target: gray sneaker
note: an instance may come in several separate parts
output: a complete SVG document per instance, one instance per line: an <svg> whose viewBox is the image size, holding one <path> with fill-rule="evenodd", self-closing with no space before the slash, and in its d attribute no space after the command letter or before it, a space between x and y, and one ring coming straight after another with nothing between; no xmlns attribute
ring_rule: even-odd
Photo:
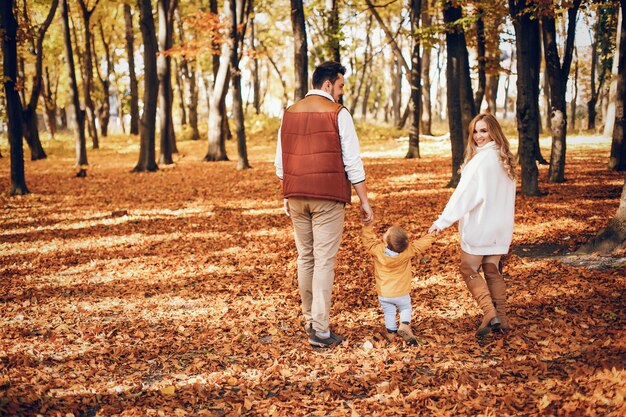
<svg viewBox="0 0 626 417"><path fill-rule="evenodd" d="M337 335L331 332L330 337L326 338L322 338L318 336L314 331L313 333L309 335L309 342L312 347L319 348L327 348L332 347L338 345L346 339L344 337Z"/></svg>

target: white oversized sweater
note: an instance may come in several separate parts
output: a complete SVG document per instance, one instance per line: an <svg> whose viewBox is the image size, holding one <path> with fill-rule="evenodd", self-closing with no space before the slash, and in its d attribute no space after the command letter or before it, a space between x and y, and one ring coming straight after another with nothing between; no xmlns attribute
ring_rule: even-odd
<svg viewBox="0 0 626 417"><path fill-rule="evenodd" d="M442 213L434 223L441 231L459 220L459 230L462 250L473 255L499 255L508 253L513 231L516 182L508 177L498 157L498 149L495 142L491 141L481 147L477 148L477 152L464 168L462 172L460 181Z"/></svg>

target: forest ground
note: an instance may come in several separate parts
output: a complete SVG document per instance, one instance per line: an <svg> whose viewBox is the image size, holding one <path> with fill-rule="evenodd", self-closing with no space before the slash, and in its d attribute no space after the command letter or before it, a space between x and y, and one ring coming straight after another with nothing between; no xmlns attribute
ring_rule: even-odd
<svg viewBox="0 0 626 417"><path fill-rule="evenodd" d="M478 340L473 336L481 317L458 273L458 236L454 228L442 234L426 257L415 260L412 293L417 346L381 340L382 316L374 291L372 263L361 246L358 204L348 208L343 242L338 257L331 321L334 331L349 338L342 346L322 352L309 347L302 327L296 278L295 252L290 221L281 211L281 194L273 169L275 130L248 125L251 170L236 171L236 143L228 142L229 162L202 163L207 141L180 140L176 164L153 173L129 174L137 159L138 137L101 138L102 150L89 150L88 178L74 178L72 137L43 143L50 155L46 161L26 162L27 182L32 194L21 197L0 196L0 415L102 416L269 415L371 416L412 415L625 415L626 375L626 312L624 252L608 257L577 258L567 255L603 227L617 209L624 176L605 169L611 140L593 136L568 137L566 184L546 184L547 166L540 167L542 197L517 196L515 236L504 270L509 289L511 333ZM415 238L425 232L452 194L445 186L450 176L449 141L439 138L422 139L422 159L403 160L408 144L386 128L362 127L361 141L376 229L379 233L392 223L401 223ZM5 141L0 167L4 190L8 189L9 159ZM541 141L544 156L549 156L549 138Z"/></svg>

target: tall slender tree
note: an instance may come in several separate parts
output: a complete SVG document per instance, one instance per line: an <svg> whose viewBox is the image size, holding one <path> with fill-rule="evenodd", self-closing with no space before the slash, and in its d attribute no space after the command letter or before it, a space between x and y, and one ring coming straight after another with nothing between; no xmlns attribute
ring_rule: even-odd
<svg viewBox="0 0 626 417"><path fill-rule="evenodd" d="M568 19L568 25L562 62L559 53L556 32L556 6L547 10L547 14L542 17L542 23L544 50L548 79L550 86L550 108L552 139L552 144L548 177L549 182L558 183L565 181L566 144L567 126L567 115L566 96L567 84L573 55L577 12L582 0L573 0L567 11Z"/></svg>
<svg viewBox="0 0 626 417"><path fill-rule="evenodd" d="M144 97L143 95L144 107L139 130L140 138L140 147L138 163L133 170L135 172L141 172L148 171L153 172L159 170L156 161L156 124L157 102L159 86L157 71L157 65L156 58L158 51L152 5L150 0L137 0L137 5L140 12L140 21L139 21L143 42L144 55L143 59L144 63Z"/></svg>
<svg viewBox="0 0 626 417"><path fill-rule="evenodd" d="M460 5L449 0L445 0L443 11L443 17L447 27L446 36L447 58L447 66L446 70L448 119L452 153L452 176L448 186L455 187L460 179L459 169L462 163L466 143L469 136L468 127L469 123L476 114L469 70L469 60L464 32L461 26L462 10Z"/></svg>
<svg viewBox="0 0 626 417"><path fill-rule="evenodd" d="M157 57L157 73L159 81L159 95L160 149L159 162L167 165L173 163L172 154L176 152L176 145L172 114L173 92L171 78L171 56L166 52L173 46L173 27L174 13L179 0L158 0L158 43L160 52Z"/></svg>
<svg viewBox="0 0 626 417"><path fill-rule="evenodd" d="M70 83L69 90L70 100L72 104L76 125L74 132L75 133L76 153L77 177L85 177L87 174L86 168L88 163L87 159L85 129L85 113L81 110L79 98L78 87L74 63L74 59L71 36L68 0L62 0L62 17L65 47L66 51L66 60L68 67L69 79Z"/></svg>
<svg viewBox="0 0 626 417"><path fill-rule="evenodd" d="M42 79L43 67L43 44L45 35L55 15L58 4L58 0L52 0L48 14L45 20L39 27L35 36L30 38L31 42L31 46L34 51L36 57L35 66L35 70L33 77L31 93L28 101L24 103L23 112L23 133L31 151L31 160L45 159L47 156L42 146L37 125L37 106L41 92L43 83ZM25 3L24 8L24 15L28 23L29 19Z"/></svg>
<svg viewBox="0 0 626 417"><path fill-rule="evenodd" d="M626 117L624 103L626 96L626 0L621 0L621 7L622 16L619 45L619 49L617 87L617 93L615 107L615 119L612 137L612 143L609 164L609 168L616 171L626 171ZM620 209L622 209L621 218L621 228L622 238L626 231L626 214L625 216L626 208L622 207L625 199L625 193L623 193Z"/></svg>
<svg viewBox="0 0 626 417"><path fill-rule="evenodd" d="M303 0L291 0L291 17L294 39L294 61L295 81L294 100L297 101L305 97L308 89L308 52Z"/></svg>
<svg viewBox="0 0 626 417"><path fill-rule="evenodd" d="M93 6L89 7L89 0L78 0L83 21L84 31L84 47L85 45L83 66L84 73L83 86L87 128L94 149L99 149L99 141L96 126L96 116L95 105L91 96L93 89L93 72L92 55L93 53L91 43L92 36L90 20L100 0L95 0Z"/></svg>
<svg viewBox="0 0 626 417"><path fill-rule="evenodd" d="M228 124L225 107L225 98L228 91L228 87L230 76L230 64L232 49L230 42L222 42L220 47L220 40L216 38L217 33L213 33L211 42L213 51L213 83L209 83L208 104L209 109L208 122L208 148L207 153L204 158L205 161L220 161L229 160L226 153L225 142L227 135L227 128ZM210 5L211 14L218 15L217 0L211 0ZM227 15L230 13L230 4L225 4L224 9Z"/></svg>
<svg viewBox="0 0 626 417"><path fill-rule="evenodd" d="M134 34L132 20L132 15L131 6L128 4L124 4L125 30L126 49L127 53L129 77L130 83L130 134L139 134L139 117L138 94L138 85L137 78L135 74L134 45Z"/></svg>
<svg viewBox="0 0 626 417"><path fill-rule="evenodd" d="M26 183L25 177L22 132L22 109L21 100L16 89L17 71L17 33L18 25L13 8L13 0L3 0L0 4L0 28L2 32L3 79L8 125L8 135L10 147L11 179L10 195L23 195L29 193Z"/></svg>
<svg viewBox="0 0 626 417"><path fill-rule="evenodd" d="M517 122L519 142L519 157L521 168L521 193L528 196L536 196L541 195L538 185L538 170L535 156L534 147L539 135L537 120L540 116L538 103L539 97L539 74L541 58L540 53L540 29L538 20L534 18L529 7L533 0L509 0L509 7L514 26L516 41L517 86L518 93L516 105L517 111Z"/></svg>
<svg viewBox="0 0 626 417"><path fill-rule="evenodd" d="M248 160L247 151L244 121L241 79L241 71L239 67L239 63L241 58L240 53L242 49L249 15L250 15L250 2L246 0L229 0L229 6L231 27L229 40L232 44L232 50L230 62L232 78L233 116L237 138L238 156L237 169L247 169L251 168Z"/></svg>
<svg viewBox="0 0 626 417"><path fill-rule="evenodd" d="M96 74L102 89L102 101L97 110L98 118L100 122L100 131L102 136L105 137L108 135L108 128L110 117L110 102L109 104L111 79L113 75L112 60L110 47L111 39L111 34L105 36L104 30L102 22L99 22L99 32L104 54L102 58L103 58L106 65L106 71L102 76L100 73L98 61L94 52ZM95 42L92 50L96 51Z"/></svg>

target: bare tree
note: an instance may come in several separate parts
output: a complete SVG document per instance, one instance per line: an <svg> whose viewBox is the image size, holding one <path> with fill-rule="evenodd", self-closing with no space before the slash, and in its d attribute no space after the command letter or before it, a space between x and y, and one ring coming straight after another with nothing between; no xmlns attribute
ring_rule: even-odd
<svg viewBox="0 0 626 417"><path fill-rule="evenodd" d="M294 37L294 60L295 82L294 100L297 101L305 97L308 89L308 59L307 40L305 22L303 0L291 0L291 18Z"/></svg>
<svg viewBox="0 0 626 417"><path fill-rule="evenodd" d="M69 92L70 98L73 108L76 124L75 132L76 152L77 177L85 177L87 174L86 167L88 163L87 159L85 129L85 113L81 110L79 98L78 87L74 63L74 58L71 40L71 35L69 17L69 9L67 0L62 0L62 17L66 56L70 81Z"/></svg>
<svg viewBox="0 0 626 417"><path fill-rule="evenodd" d="M19 94L16 89L17 71L17 34L18 24L13 11L13 0L5 0L0 3L0 28L3 32L2 41L3 69L3 78L8 124L8 135L10 147L11 177L11 195L23 195L29 193L25 179L22 134L22 108Z"/></svg>
<svg viewBox="0 0 626 417"><path fill-rule="evenodd" d="M158 166L156 162L156 124L157 102L159 86L157 71L157 64L156 59L158 49L151 0L137 0L137 4L140 11L140 27L142 35L144 51L144 95L143 99L144 103L144 107L139 130L140 138L140 142L139 161L132 171L137 172L149 171L153 172L158 170Z"/></svg>

